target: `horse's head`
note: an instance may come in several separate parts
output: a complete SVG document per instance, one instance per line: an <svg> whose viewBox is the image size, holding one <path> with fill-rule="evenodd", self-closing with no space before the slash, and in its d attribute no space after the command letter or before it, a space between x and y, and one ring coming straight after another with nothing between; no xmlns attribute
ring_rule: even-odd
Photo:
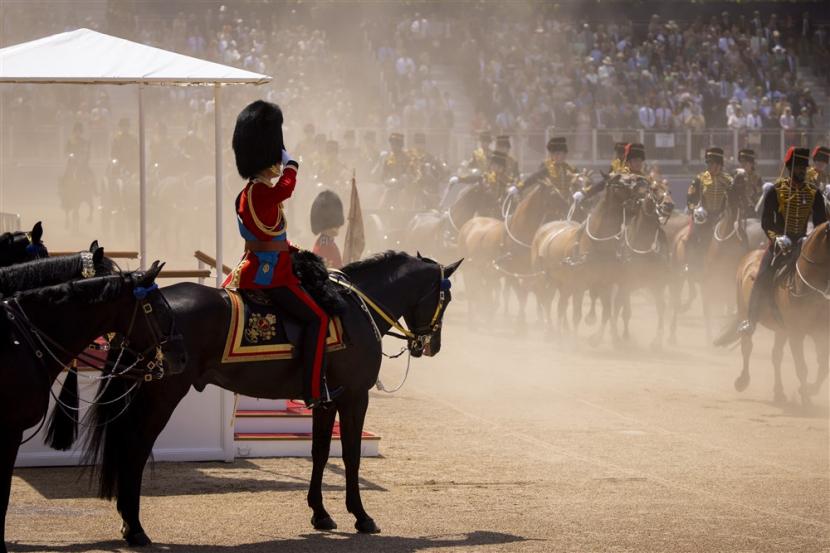
<svg viewBox="0 0 830 553"><path fill-rule="evenodd" d="M431 259L422 257L418 252L417 258L424 266L420 296L413 308L409 312L404 314L404 320L414 336L408 339L408 346L411 353L414 357L419 357L423 354L429 356L435 356L441 349L441 332L443 316L451 300L451 287L450 278L460 265L463 259L444 267Z"/></svg>
<svg viewBox="0 0 830 553"><path fill-rule="evenodd" d="M7 266L42 258L48 257L48 251L42 240L43 231L41 222L37 222L30 232L20 232L6 233L0 236L0 266Z"/></svg>
<svg viewBox="0 0 830 553"><path fill-rule="evenodd" d="M675 206L669 190L653 189L649 189L636 201L639 208L639 214L646 218L653 219L663 226L671 215Z"/></svg>

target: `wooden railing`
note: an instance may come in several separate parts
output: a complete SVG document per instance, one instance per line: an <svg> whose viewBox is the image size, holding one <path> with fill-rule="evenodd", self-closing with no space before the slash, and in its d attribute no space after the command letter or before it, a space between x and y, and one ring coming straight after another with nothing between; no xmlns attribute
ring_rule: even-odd
<svg viewBox="0 0 830 553"><path fill-rule="evenodd" d="M202 264L204 264L215 269L216 267L216 259L199 250L194 252L194 256L200 264L200 269ZM231 268L223 264L222 269L224 275L230 274Z"/></svg>

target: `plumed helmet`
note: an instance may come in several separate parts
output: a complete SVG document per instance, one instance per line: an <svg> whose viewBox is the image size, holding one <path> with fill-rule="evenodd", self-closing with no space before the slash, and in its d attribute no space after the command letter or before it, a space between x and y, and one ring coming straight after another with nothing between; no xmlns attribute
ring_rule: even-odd
<svg viewBox="0 0 830 553"><path fill-rule="evenodd" d="M792 171L794 167L807 167L809 164L810 151L806 148L790 147L787 152L784 161L785 165L788 170Z"/></svg>
<svg viewBox="0 0 830 553"><path fill-rule="evenodd" d="M551 137L547 144L547 148L548 152L552 153L557 152L568 152L566 137Z"/></svg>
<svg viewBox="0 0 830 553"><path fill-rule="evenodd" d="M723 164L724 162L724 152L722 148L718 147L711 147L706 150L705 155L705 160L707 163L711 162Z"/></svg>
<svg viewBox="0 0 830 553"><path fill-rule="evenodd" d="M827 163L830 162L830 148L823 146L816 146L812 152L813 162L823 162Z"/></svg>
<svg viewBox="0 0 830 553"><path fill-rule="evenodd" d="M643 144L637 143L630 143L626 145L624 153L624 160L628 161L632 159L639 159L644 160L646 159L645 152L645 148Z"/></svg>
<svg viewBox="0 0 830 553"><path fill-rule="evenodd" d="M232 142L238 172L243 178L248 179L252 178L263 170L280 163L284 147L282 130L283 116L281 109L275 104L261 100L257 100L244 108L237 117Z"/></svg>
<svg viewBox="0 0 830 553"><path fill-rule="evenodd" d="M741 162L747 161L751 162L755 162L756 158L755 151L752 149L741 149L738 154L738 161Z"/></svg>
<svg viewBox="0 0 830 553"><path fill-rule="evenodd" d="M339 227L343 225L345 221L342 202L340 198L335 192L328 190L324 190L317 195L313 202L311 207L310 218L312 233L316 235L327 229Z"/></svg>

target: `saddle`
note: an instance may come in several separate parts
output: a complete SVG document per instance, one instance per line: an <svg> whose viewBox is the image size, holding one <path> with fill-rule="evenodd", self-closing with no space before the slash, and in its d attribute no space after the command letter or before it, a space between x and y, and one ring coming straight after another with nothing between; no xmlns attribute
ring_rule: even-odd
<svg viewBox="0 0 830 553"><path fill-rule="evenodd" d="M300 343L302 328L299 322L280 312L263 291L254 289L236 290L226 289L231 310L231 314L222 361L224 363L282 360L294 358L296 346ZM346 347L342 323L339 316L347 309L346 301L342 296L338 287L330 281L328 272L322 259L314 253L307 251L292 252L292 267L303 288L330 317L330 321L326 342L327 352L342 350Z"/></svg>
<svg viewBox="0 0 830 553"><path fill-rule="evenodd" d="M266 294L259 290L226 290L231 310L231 315L222 359L222 363L255 362L292 359L297 356L296 351L301 339L302 327L298 321L281 313L278 307L272 304ZM331 317L326 340L327 352L339 351L346 347L341 319L336 315Z"/></svg>

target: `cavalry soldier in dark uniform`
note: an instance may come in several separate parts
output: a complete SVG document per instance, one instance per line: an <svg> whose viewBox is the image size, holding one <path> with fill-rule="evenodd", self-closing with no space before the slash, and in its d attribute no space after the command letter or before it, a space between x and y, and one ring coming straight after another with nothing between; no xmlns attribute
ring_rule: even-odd
<svg viewBox="0 0 830 553"><path fill-rule="evenodd" d="M739 151L738 160L741 165L736 171L733 177L733 185L736 199L739 203L743 218L753 217L755 211L755 207L758 203L762 194L763 183L761 177L756 173L755 166L755 152L751 149L743 149Z"/></svg>
<svg viewBox="0 0 830 553"><path fill-rule="evenodd" d="M411 171L413 175L413 184L416 188L424 205L416 206L430 209L437 208L440 200L441 186L446 182L448 175L445 164L432 154L426 150L426 137L424 133L416 132L413 138L414 146L409 152L412 167Z"/></svg>
<svg viewBox="0 0 830 553"><path fill-rule="evenodd" d="M507 171L507 157L503 152L493 151L490 156L487 170L483 173L457 177L457 183L466 184L474 183L482 188L489 198L486 204L491 207L492 211L479 213L480 215L497 217L501 215L501 205L506 196L511 190L515 190L516 181L511 178Z"/></svg>
<svg viewBox="0 0 830 553"><path fill-rule="evenodd" d="M234 203L240 233L245 241L245 255L224 283L225 287L263 290L275 304L305 325L299 349L304 369L304 399L311 408L333 399L327 388L325 378L325 342L330 318L302 287L292 270L291 247L287 239L287 224L281 203L291 197L296 184L298 163L285 151L282 132L283 114L276 104L258 100L244 108L237 119L232 141L238 172L247 182Z"/></svg>
<svg viewBox="0 0 830 553"><path fill-rule="evenodd" d="M310 218L312 233L318 236L311 251L323 258L328 268L339 269L343 266L341 253L335 241L340 229L345 223L342 201L335 191L323 190L314 200L311 207Z"/></svg>
<svg viewBox="0 0 830 553"><path fill-rule="evenodd" d="M807 169L807 180L811 182L818 190L825 193L830 183L830 171L828 171L828 162L830 162L830 148L823 146L816 146L812 153L813 166Z"/></svg>
<svg viewBox="0 0 830 553"><path fill-rule="evenodd" d="M518 161L510 155L511 145L510 137L507 135L499 135L496 139L495 151L501 152L505 155L506 161L506 169L509 176L513 179L518 180L520 175L519 166Z"/></svg>
<svg viewBox="0 0 830 553"><path fill-rule="evenodd" d="M752 334L759 318L762 299L772 292L774 269L773 264L780 266L777 260L781 258L788 258L794 246L807 235L808 222L812 219L813 226L818 226L827 220L827 215L821 195L815 185L807 179L807 173L810 153L808 149L790 147L784 161L789 177L779 178L764 196L761 224L769 239L769 245L762 259L750 296L747 319L740 324L739 331L743 334Z"/></svg>
<svg viewBox="0 0 830 553"><path fill-rule="evenodd" d="M615 157L611 160L611 164L609 174L613 173L617 173L621 171L625 165L624 161L625 155L625 150L628 143L624 142L615 142L614 147Z"/></svg>
<svg viewBox="0 0 830 553"><path fill-rule="evenodd" d="M413 178L411 171L412 165L409 152L404 149L404 135L399 132L392 132L389 138L390 150L382 153L379 162L381 178L385 188L381 202L382 207L394 208L405 194Z"/></svg>
<svg viewBox="0 0 830 553"><path fill-rule="evenodd" d="M119 131L112 140L110 153L113 164L118 166L118 173L131 175L136 174L138 167L138 139L130 132L130 120L127 118L121 118L118 123Z"/></svg>
<svg viewBox="0 0 830 553"><path fill-rule="evenodd" d="M566 203L570 203L573 182L578 172L565 161L568 151L565 137L551 137L547 144L548 155L546 160L542 162L538 170L518 184L518 188L527 188L539 182L543 182L562 196Z"/></svg>
<svg viewBox="0 0 830 553"><path fill-rule="evenodd" d="M467 166L470 171L477 170L482 173L487 170L490 162L489 158L491 153L490 144L492 141L492 137L490 133L486 131L479 133L479 147L473 151L472 158L468 161Z"/></svg>
<svg viewBox="0 0 830 553"><path fill-rule="evenodd" d="M727 204L727 195L731 192L733 183L732 178L723 172L724 157L722 148L717 147L711 147L706 150L705 158L707 165L707 170L698 174L688 189L687 198L687 208L692 213L691 220L691 227L688 240L687 251L697 257L702 257L704 249L708 244L713 232L714 226Z"/></svg>

